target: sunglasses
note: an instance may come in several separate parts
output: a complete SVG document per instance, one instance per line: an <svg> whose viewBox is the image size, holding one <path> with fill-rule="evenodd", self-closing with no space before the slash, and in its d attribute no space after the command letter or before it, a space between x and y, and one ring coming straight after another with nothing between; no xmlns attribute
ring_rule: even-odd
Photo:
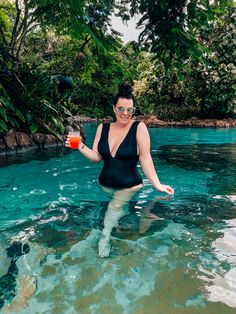
<svg viewBox="0 0 236 314"><path fill-rule="evenodd" d="M127 108L123 107L119 106L120 107L116 107L116 111L121 114L125 113L126 110L128 114L131 115L135 113L136 108L134 107L130 107L126 109Z"/></svg>

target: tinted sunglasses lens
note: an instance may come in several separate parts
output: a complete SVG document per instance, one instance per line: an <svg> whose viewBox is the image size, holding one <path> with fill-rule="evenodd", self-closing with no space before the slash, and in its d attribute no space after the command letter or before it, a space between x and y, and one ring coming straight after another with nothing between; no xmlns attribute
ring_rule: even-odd
<svg viewBox="0 0 236 314"><path fill-rule="evenodd" d="M134 114L135 110L135 108L133 107L131 107L127 109L128 114L131 114L129 115Z"/></svg>
<svg viewBox="0 0 236 314"><path fill-rule="evenodd" d="M127 112L130 116L131 115L134 114L135 110L135 108L133 107L131 107L127 109ZM123 107L117 107L117 112L121 114L123 114L126 110L125 108Z"/></svg>
<svg viewBox="0 0 236 314"><path fill-rule="evenodd" d="M125 108L123 107L117 107L118 114L119 113L124 113L125 112Z"/></svg>

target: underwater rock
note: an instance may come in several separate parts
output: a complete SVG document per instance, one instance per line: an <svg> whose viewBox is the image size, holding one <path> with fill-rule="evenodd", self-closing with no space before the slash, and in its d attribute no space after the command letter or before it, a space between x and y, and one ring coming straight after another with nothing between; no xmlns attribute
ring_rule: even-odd
<svg viewBox="0 0 236 314"><path fill-rule="evenodd" d="M204 171L208 172L217 171L217 173L219 169L225 169L235 164L236 150L236 145L228 143L229 144L218 144L217 147L213 144L203 144L181 145L164 145L160 147L160 153L158 153L158 157L166 161L171 164L174 164L184 169L194 171Z"/></svg>
<svg viewBox="0 0 236 314"><path fill-rule="evenodd" d="M34 276L30 275L26 275L28 276L22 276L21 278L17 278L16 281L16 289L18 292L14 298L12 299L10 303L6 303L3 308L3 313L10 313L17 312L23 309L26 305L28 300L30 300L35 293L36 291L36 285Z"/></svg>
<svg viewBox="0 0 236 314"><path fill-rule="evenodd" d="M8 269L5 274L3 274L0 278L0 309L4 306L5 302L9 302L10 301L16 296L17 292L16 285L16 281L18 276L19 270L16 264L18 258L24 255L29 253L30 249L29 245L25 243L25 244L18 242L14 241L6 250L5 256L9 259L8 264L9 265Z"/></svg>

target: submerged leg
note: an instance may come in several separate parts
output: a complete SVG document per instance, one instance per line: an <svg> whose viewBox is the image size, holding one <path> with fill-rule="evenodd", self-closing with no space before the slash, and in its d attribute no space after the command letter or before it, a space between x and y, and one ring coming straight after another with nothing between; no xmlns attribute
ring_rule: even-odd
<svg viewBox="0 0 236 314"><path fill-rule="evenodd" d="M117 227L119 219L125 215L127 213L122 206L124 204L120 204L119 203L120 207L115 207L114 204L114 200L113 200L108 204L108 208L104 218L104 222L103 237L99 242L99 256L102 257L106 257L109 255L110 251L110 237L113 227Z"/></svg>
<svg viewBox="0 0 236 314"><path fill-rule="evenodd" d="M134 189L130 188L132 189L126 189L118 190L114 191L113 196L111 201L109 202L107 211L104 218L104 222L103 237L99 242L98 246L99 252L99 256L101 257L105 257L109 256L110 250L110 237L113 227L114 227L118 226L118 222L120 218L128 214L128 203L131 199L138 189Z"/></svg>

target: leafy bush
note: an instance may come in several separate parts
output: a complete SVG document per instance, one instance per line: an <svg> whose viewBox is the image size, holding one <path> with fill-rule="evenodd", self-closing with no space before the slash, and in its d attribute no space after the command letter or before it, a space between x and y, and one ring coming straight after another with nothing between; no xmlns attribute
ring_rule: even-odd
<svg viewBox="0 0 236 314"><path fill-rule="evenodd" d="M39 131L51 133L58 137L64 132L64 127L63 123L65 115L70 115L70 112L64 107L64 101L60 96L58 90L58 81L47 74L30 69L29 67L22 63L17 63L11 60L6 68L6 62L4 62L5 68L1 67L0 76L0 132L5 132L11 128L28 133L32 133Z"/></svg>
<svg viewBox="0 0 236 314"><path fill-rule="evenodd" d="M236 66L235 62L236 58L236 42L234 38L236 31L236 9L232 9L229 14L215 24L213 28L204 29L199 40L203 40L209 51L208 59L206 65L198 64L193 64L189 61L185 64L185 68L182 72L182 77L174 67L167 72L164 67L162 62L153 61L153 57L150 53L143 54L140 60L138 79L135 81L134 90L144 114L157 114L159 118L170 120L176 119L179 120L193 117L208 118L219 118L234 117L236 113Z"/></svg>
<svg viewBox="0 0 236 314"><path fill-rule="evenodd" d="M224 117L236 115L236 43L235 39L236 29L236 8L232 8L229 13L220 22L216 24L214 31L210 35L208 43L210 50L211 48L212 53L206 66L200 68L201 75L205 83L205 87L201 94L204 96L204 109L205 115L209 116Z"/></svg>

